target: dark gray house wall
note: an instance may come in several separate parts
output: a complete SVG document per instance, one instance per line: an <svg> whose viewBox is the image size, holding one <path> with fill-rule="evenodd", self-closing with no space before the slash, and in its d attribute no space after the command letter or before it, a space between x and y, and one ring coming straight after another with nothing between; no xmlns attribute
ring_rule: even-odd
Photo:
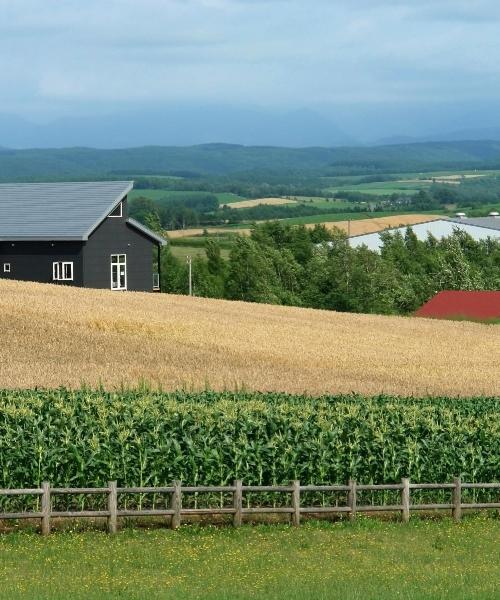
<svg viewBox="0 0 500 600"><path fill-rule="evenodd" d="M134 291L151 291L153 286L153 251L156 247L155 242L127 223L128 213L127 202L124 198L122 217L107 217L89 237L88 241L84 243L83 254L83 286L93 288L111 288L111 254L125 254L127 258L127 289Z"/></svg>
<svg viewBox="0 0 500 600"><path fill-rule="evenodd" d="M53 283L68 284L81 287L83 283L83 242L66 242L62 241L56 242L41 241L37 242L18 241L14 242L0 242L0 278L27 281L34 281L42 283ZM74 263L74 280L66 282L53 282L53 262L68 261ZM5 263L10 265L10 273L3 272Z"/></svg>
<svg viewBox="0 0 500 600"><path fill-rule="evenodd" d="M0 279L10 279L107 289L119 288L134 291L153 291L153 264L159 253L158 248L166 244L166 240L140 223L128 217L128 195L133 186L133 182L112 182L77 182L22 184L0 184ZM54 263L73 263L72 280L70 266L56 265L57 277L66 276L66 280L54 281ZM113 268L114 287L112 283L112 255L125 255L127 261L122 260Z"/></svg>

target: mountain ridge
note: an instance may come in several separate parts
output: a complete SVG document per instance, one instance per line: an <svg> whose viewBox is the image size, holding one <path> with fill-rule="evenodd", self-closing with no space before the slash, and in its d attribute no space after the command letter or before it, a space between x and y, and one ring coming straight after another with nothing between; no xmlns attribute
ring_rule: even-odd
<svg viewBox="0 0 500 600"><path fill-rule="evenodd" d="M119 149L99 149L84 147L41 149L3 149L0 153L0 181L9 181L88 178L114 178L139 174L177 176L181 173L195 177L228 176L238 174L259 174L259 178L265 182L267 175L307 173L318 176L330 176L342 174L362 174L460 169L500 168L500 141L486 141L432 142L379 146L358 146L293 148L270 146L252 146L218 143L189 146L147 146Z"/></svg>

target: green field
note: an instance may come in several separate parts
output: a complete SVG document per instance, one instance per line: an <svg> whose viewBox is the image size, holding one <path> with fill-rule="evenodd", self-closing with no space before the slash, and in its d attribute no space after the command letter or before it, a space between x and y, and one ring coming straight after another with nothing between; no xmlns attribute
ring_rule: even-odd
<svg viewBox="0 0 500 600"><path fill-rule="evenodd" d="M470 206L458 198L456 194L450 202L441 202L443 209L431 211L418 210L418 212L445 213L456 209L457 204L471 216L484 216L491 210L496 210L500 205L495 201L499 192L498 185L494 179L500 172L495 170L456 169L458 170L419 172L405 172L375 175L323 176L311 184L311 189L317 189L316 195L284 194L274 191L270 184L268 193L259 188L246 192L249 198L255 198L257 194L287 198L296 201L286 205L282 205L273 212L255 207L242 211L238 218L231 217L228 229L243 227L256 220L273 219L283 220L290 225L308 224L394 215L398 212L413 212L409 205L405 211L403 206L394 203L390 196L413 196L423 190L428 190L431 196L437 193L433 182L440 183L439 193L444 194L442 188L447 188L456 192L460 190L472 200ZM132 200L142 195L148 197L160 204L165 204L170 199L180 202L184 199L206 198L207 192L197 191L178 191L170 189L142 189L130 192ZM243 196L227 192L215 193L220 206L233 204L245 199ZM354 200L346 200L337 196L344 193L361 194ZM196 222L205 223L215 222L220 223L222 219L205 219L202 214ZM370 205L376 206L388 212L369 213ZM456 177L468 177L466 184ZM483 195L478 197L485 200L477 202L476 193ZM382 181L370 181L379 177ZM360 208L367 212L356 212ZM313 212L321 213L306 216ZM428 208L433 204L426 204ZM447 181L453 182L446 185Z"/></svg>
<svg viewBox="0 0 500 600"><path fill-rule="evenodd" d="M205 259L206 259L206 254L204 246L195 246L179 245L171 244L170 249L173 256L181 260L186 259L187 256L191 256L193 258L199 257ZM229 250L221 248L221 256L224 260L229 258Z"/></svg>
<svg viewBox="0 0 500 600"><path fill-rule="evenodd" d="M217 197L219 201L219 205L221 206L225 204L229 204L239 202L247 199L245 198L232 193L222 192L224 193L217 193L215 194Z"/></svg>
<svg viewBox="0 0 500 600"><path fill-rule="evenodd" d="M215 234L210 234L170 239L169 246L170 250L175 257L182 260L186 258L186 256L206 258L205 246L207 239L216 239L221 250L221 255L223 259L228 259L233 240L235 234L230 233L226 234L217 233Z"/></svg>
<svg viewBox="0 0 500 600"><path fill-rule="evenodd" d="M415 194L421 190L429 189L432 185L432 179L454 176L495 177L500 173L498 170L453 170L451 171L434 171L422 173L393 173L389 176L393 180L389 181L384 181L364 182L365 176L340 177L330 178L325 178L325 191L334 195L339 192L356 192L370 195L379 196L397 194Z"/></svg>
<svg viewBox="0 0 500 600"><path fill-rule="evenodd" d="M129 194L129 198L133 200L140 197L145 197L155 201L166 199L174 198L178 200L184 197L188 198L199 197L203 197L211 194L210 192L198 191L188 191L165 189L133 189ZM235 194L224 192L212 194L218 198L219 205L228 204L241 201L246 199Z"/></svg>
<svg viewBox="0 0 500 600"><path fill-rule="evenodd" d="M319 197L291 196L291 200L292 199L304 204L313 206L319 208L329 209L333 208L338 209L343 209L347 211L356 205L355 203L346 201L339 199Z"/></svg>
<svg viewBox="0 0 500 600"><path fill-rule="evenodd" d="M227 600L261 599L270 600L390 600L394 599L419 600L495 600L500 586L500 563L497 558L500 539L500 520L482 516L466 518L458 525L447 519L433 521L413 520L407 525L359 518L357 523L308 523L296 530L286 525L245 526L240 529L186 526L175 532L165 529L128 529L113 536L94 531L57 532L44 539L36 533L22 532L0 535L0 598L8 600L124 599Z"/></svg>
<svg viewBox="0 0 500 600"><path fill-rule="evenodd" d="M404 183L393 181L383 182L364 183L352 186L347 186L327 188L326 191L331 193L334 195L339 192L355 192L372 195L410 194L416 194L419 190L428 188L431 184Z"/></svg>

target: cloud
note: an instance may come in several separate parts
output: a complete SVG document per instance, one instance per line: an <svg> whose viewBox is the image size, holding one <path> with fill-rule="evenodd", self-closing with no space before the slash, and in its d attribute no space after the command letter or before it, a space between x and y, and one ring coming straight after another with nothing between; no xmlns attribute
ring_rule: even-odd
<svg viewBox="0 0 500 600"><path fill-rule="evenodd" d="M209 101L296 106L343 102L428 101L500 96L500 80L497 74L500 45L497 34L500 6L491 0L464 1L458 0L394 0L378 1L314 0L95 0L0 0L0 69L2 73L1 112L18 109L38 111L79 107L128 103Z"/></svg>

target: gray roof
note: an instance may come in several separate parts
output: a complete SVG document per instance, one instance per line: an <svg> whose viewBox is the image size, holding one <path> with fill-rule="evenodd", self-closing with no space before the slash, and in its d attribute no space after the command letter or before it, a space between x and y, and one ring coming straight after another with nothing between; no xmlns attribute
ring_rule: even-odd
<svg viewBox="0 0 500 600"><path fill-rule="evenodd" d="M151 238L156 241L163 246L167 245L167 240L162 237L151 230L135 219L129 218L127 221L128 224L140 231Z"/></svg>
<svg viewBox="0 0 500 600"><path fill-rule="evenodd" d="M485 228L500 230L500 218L496 217L479 217L475 218L454 218L449 220L458 224L463 224L472 225Z"/></svg>
<svg viewBox="0 0 500 600"><path fill-rule="evenodd" d="M99 182L42 183L0 184L0 241L45 240L75 240L84 241L129 192L134 184L128 181Z"/></svg>

